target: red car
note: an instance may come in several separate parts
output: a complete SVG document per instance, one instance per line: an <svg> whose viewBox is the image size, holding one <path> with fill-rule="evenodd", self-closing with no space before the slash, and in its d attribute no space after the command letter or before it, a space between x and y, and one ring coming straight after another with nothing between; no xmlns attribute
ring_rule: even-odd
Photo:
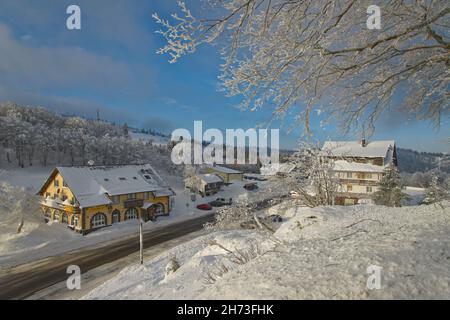
<svg viewBox="0 0 450 320"><path fill-rule="evenodd" d="M212 206L210 204L206 203L204 204L197 205L197 209L204 210L212 210Z"/></svg>

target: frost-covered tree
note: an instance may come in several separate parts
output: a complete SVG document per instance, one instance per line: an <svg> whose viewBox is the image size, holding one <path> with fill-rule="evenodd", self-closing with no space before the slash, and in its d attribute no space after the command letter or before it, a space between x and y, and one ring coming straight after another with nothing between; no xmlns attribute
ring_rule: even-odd
<svg viewBox="0 0 450 320"><path fill-rule="evenodd" d="M370 0L226 0L205 0L203 6L188 7L184 1L179 1L180 12L172 15L171 19L162 18L156 13L152 16L161 26L160 34L166 39L166 45L159 50L159 54L169 54L171 64L186 54L195 52L200 45L211 42L219 46L224 59L221 78L224 90L230 95L243 95L243 108L257 109L266 105L275 106L274 116L283 116L291 109L299 110L298 117L309 131L310 118L314 109L323 111L332 119L337 119L344 131L358 126L372 132L375 122L386 109L395 109L407 118L413 117L430 120L439 125L442 117L448 113L449 62L449 24L450 8L445 0L387 0L374 2ZM367 26L367 9L375 3L381 8L381 30L369 30ZM393 98L399 94L404 97L402 101L393 103Z"/></svg>
<svg viewBox="0 0 450 320"><path fill-rule="evenodd" d="M439 183L439 179L438 175L434 174L429 185L426 189L426 197L425 201L430 204L434 204L439 202L443 200L446 195L446 191L442 189Z"/></svg>
<svg viewBox="0 0 450 320"><path fill-rule="evenodd" d="M402 187L401 178L398 169L394 165L390 165L385 168L382 177L379 182L378 189L373 195L373 199L376 204L383 205L391 207L401 207L401 201L408 198L408 195L402 192Z"/></svg>
<svg viewBox="0 0 450 320"><path fill-rule="evenodd" d="M168 168L169 150L155 146L145 142L131 139L122 126L116 125L101 121L92 121L77 117L63 117L43 108L26 107L10 103L0 104L0 154L9 163L15 163L20 166L32 165L35 159L39 159L43 166L56 164L73 165L86 165L90 159L97 165L126 164L148 162L162 164Z"/></svg>
<svg viewBox="0 0 450 320"><path fill-rule="evenodd" d="M333 171L334 160L328 157L326 151L321 151L319 147L308 143L302 143L298 151L289 157L287 164L293 167L287 174L280 179L279 184L281 188L287 188L291 191L297 193L304 204L310 207L314 207L322 205L333 205L337 190L338 184Z"/></svg>
<svg viewBox="0 0 450 320"><path fill-rule="evenodd" d="M40 220L38 214L40 210L38 201L34 195L30 194L23 188L14 187L4 182L0 182L0 231L2 234L15 233L21 233L24 227L26 228L30 222L36 222Z"/></svg>

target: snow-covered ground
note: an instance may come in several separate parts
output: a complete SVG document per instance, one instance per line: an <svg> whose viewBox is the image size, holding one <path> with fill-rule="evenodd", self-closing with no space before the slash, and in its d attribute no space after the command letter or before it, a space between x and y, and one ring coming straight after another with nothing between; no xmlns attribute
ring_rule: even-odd
<svg viewBox="0 0 450 320"><path fill-rule="evenodd" d="M8 267L82 248L100 245L116 239L123 239L123 237L136 235L138 231L137 221L122 222L102 229L84 236L75 233L62 224L56 223L49 225L44 223L44 218L40 219L38 214L25 219L24 227L22 233L10 232L4 232L2 216L0 211L0 268ZM176 193L175 204L169 217L160 217L153 223L148 221L144 226L144 230L148 230L195 217L208 213L210 211L202 211L196 208L198 204L211 201L218 197L232 198L235 200L239 199L247 201L258 195L260 191L247 191L243 188L244 182L237 182L223 187L223 191L213 196L203 198L199 196L192 203L189 192L185 192L181 177L175 176L164 176L166 180ZM29 193L35 193L49 174L52 168L27 167L23 169L3 170L0 176L0 180L18 187L24 187ZM264 183L260 183L262 190Z"/></svg>
<svg viewBox="0 0 450 320"><path fill-rule="evenodd" d="M267 213L276 213L284 216L284 221L271 238L254 231L242 230L220 231L198 238L174 248L149 261L142 266L131 266L124 269L114 278L90 292L84 299L390 299L420 299L450 298L450 202L446 202L441 206L414 206L397 208L369 205L361 205L346 207L320 207L312 209L296 205L291 199L271 209ZM215 242L230 250L258 252L257 256L242 264L231 263L229 254L211 241ZM367 289L368 271L369 266L381 267L380 289ZM175 256L181 267L166 277L165 268L170 258ZM228 272L223 271L222 265L228 266ZM207 281L211 274L216 281ZM260 250L254 250L257 244Z"/></svg>

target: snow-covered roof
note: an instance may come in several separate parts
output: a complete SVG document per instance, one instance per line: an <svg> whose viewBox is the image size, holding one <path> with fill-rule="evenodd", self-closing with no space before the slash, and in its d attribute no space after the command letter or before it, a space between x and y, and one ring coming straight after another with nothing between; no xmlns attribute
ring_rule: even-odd
<svg viewBox="0 0 450 320"><path fill-rule="evenodd" d="M144 203L141 207L141 208L146 210L147 209L153 206L154 204L150 202L144 202Z"/></svg>
<svg viewBox="0 0 450 320"><path fill-rule="evenodd" d="M208 183L216 183L223 182L223 179L219 176L215 174L198 174L200 175L196 175L205 182Z"/></svg>
<svg viewBox="0 0 450 320"><path fill-rule="evenodd" d="M385 167L384 166L380 166L369 164L363 163L351 162L343 160L338 160L333 163L333 169L334 171L338 171L365 172L369 172L382 173Z"/></svg>
<svg viewBox="0 0 450 320"><path fill-rule="evenodd" d="M361 141L326 141L322 148L322 152L329 156L346 157L380 157L384 158L389 157L388 151L392 151L395 145L395 140L387 140L385 141L370 141L365 144L365 146L362 145Z"/></svg>
<svg viewBox="0 0 450 320"><path fill-rule="evenodd" d="M110 204L111 202L107 195L111 196L125 194L144 192L153 192L165 195L173 195L163 180L149 163L144 165L103 166L63 167L57 167L56 169L61 175L79 203L81 207L90 207L100 205ZM46 186L49 181L48 180L41 190Z"/></svg>
<svg viewBox="0 0 450 320"><path fill-rule="evenodd" d="M291 172L295 169L295 164L285 163L275 163L273 164L267 164L263 165L260 169L261 174L266 176L270 175L274 175L278 173L283 173L287 174Z"/></svg>
<svg viewBox="0 0 450 320"><path fill-rule="evenodd" d="M208 165L206 166L218 172L220 172L228 174L242 174L242 172L240 171L225 167L217 165Z"/></svg>

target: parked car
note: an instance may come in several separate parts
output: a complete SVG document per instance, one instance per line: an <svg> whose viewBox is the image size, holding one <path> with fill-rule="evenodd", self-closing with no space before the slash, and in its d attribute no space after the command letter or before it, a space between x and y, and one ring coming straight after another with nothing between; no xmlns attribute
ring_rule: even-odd
<svg viewBox="0 0 450 320"><path fill-rule="evenodd" d="M258 176L244 175L244 179L248 180L261 181L267 181L267 178L259 177Z"/></svg>
<svg viewBox="0 0 450 320"><path fill-rule="evenodd" d="M244 185L243 188L250 191L258 189L258 185L255 183L248 183Z"/></svg>
<svg viewBox="0 0 450 320"><path fill-rule="evenodd" d="M208 203L203 204L197 205L197 209L204 210L212 210L212 206Z"/></svg>
<svg viewBox="0 0 450 320"><path fill-rule="evenodd" d="M230 198L227 200L224 198L217 198L216 200L209 202L210 205L214 207L220 207L233 204L232 203L232 198Z"/></svg>
<svg viewBox="0 0 450 320"><path fill-rule="evenodd" d="M281 223L283 220L281 216L277 214L273 214L268 217L272 222L278 223Z"/></svg>

